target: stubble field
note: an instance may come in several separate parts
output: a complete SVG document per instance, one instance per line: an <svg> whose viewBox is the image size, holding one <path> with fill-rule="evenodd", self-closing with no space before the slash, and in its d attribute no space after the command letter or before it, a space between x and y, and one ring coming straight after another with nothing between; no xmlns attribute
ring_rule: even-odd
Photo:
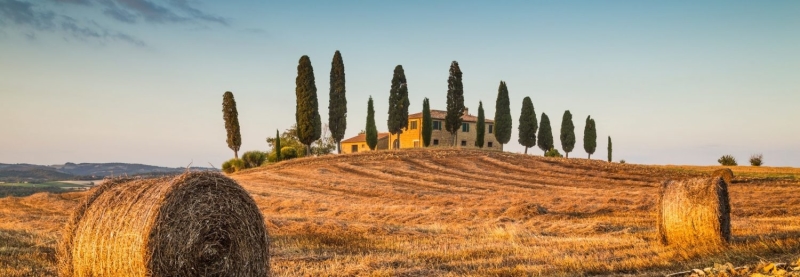
<svg viewBox="0 0 800 277"><path fill-rule="evenodd" d="M658 185L665 180L707 175L717 167L673 166L646 166L574 159L548 158L472 150L439 149L376 152L293 160L231 175L250 192L264 215L272 239L271 262L274 276L504 276L657 275L712 265L716 262L754 263L760 260L797 260L800 251L800 168L732 167L736 177L730 187L733 241L728 249L715 253L661 246L656 238L655 213ZM87 193L42 194L21 198L0 198L0 276L51 276L55 274L54 248L68 214Z"/></svg>

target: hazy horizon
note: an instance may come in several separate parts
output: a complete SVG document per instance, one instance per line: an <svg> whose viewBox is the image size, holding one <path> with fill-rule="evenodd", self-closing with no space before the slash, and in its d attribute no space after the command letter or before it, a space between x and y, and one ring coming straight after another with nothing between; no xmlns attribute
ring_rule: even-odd
<svg viewBox="0 0 800 277"><path fill-rule="evenodd" d="M605 160L607 135L613 139L614 161L648 164L716 165L718 157L732 153L743 166L751 154L763 153L766 166L800 166L800 130L797 126L800 98L800 1L639 2L635 1L505 2L339 2L273 3L190 1L0 0L0 77L0 95L0 163L53 164L119 162L175 167L219 165L234 155L227 147L221 109L223 92L232 91L236 98L242 133L241 153L250 150L270 151L265 139L294 125L296 66L301 55L309 55L314 69L322 123L327 122L329 72L334 51L341 50L345 66L348 109L346 138L356 135L365 126L367 97L374 98L378 131L385 132L390 83L395 65L402 64L407 75L412 114L421 111L423 97L430 98L432 109L444 110L450 61L457 60L463 72L465 104L474 115L481 100L488 118L493 118L499 81L508 82L514 131L505 150L519 153L525 149L517 142L517 127L523 97L531 96L539 120L543 112L550 116L556 148L561 147L558 135L564 110L573 113L577 144L570 157L587 158L582 146L584 119L591 114L598 128L597 150L591 158ZM528 152L540 156L543 152L536 146Z"/></svg>

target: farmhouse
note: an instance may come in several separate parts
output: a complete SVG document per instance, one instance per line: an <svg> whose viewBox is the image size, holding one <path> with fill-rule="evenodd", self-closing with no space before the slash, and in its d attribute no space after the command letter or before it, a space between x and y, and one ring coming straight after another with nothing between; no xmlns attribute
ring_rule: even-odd
<svg viewBox="0 0 800 277"><path fill-rule="evenodd" d="M422 131L422 112L409 115L408 125L401 135L399 141L396 135L392 136L388 133L379 133L377 149L423 148L421 129ZM429 147L449 147L453 146L453 136L445 130L444 123L446 111L440 110L431 110L432 128L431 142ZM477 116L470 115L466 108L462 117L462 125L456 136L455 140L456 146L463 148L476 148L475 143L477 136L476 132ZM342 153L350 153L362 151L369 151L364 134L359 135L342 141ZM503 151L502 144L498 143L494 133L494 121L490 119L485 119L484 149L490 150Z"/></svg>
<svg viewBox="0 0 800 277"><path fill-rule="evenodd" d="M366 142L366 133L361 133L354 137L341 141L341 147L342 153L354 153L359 152L370 151L370 149ZM378 142L376 146L376 150L383 150L388 149L389 145L389 137L390 133L378 133Z"/></svg>

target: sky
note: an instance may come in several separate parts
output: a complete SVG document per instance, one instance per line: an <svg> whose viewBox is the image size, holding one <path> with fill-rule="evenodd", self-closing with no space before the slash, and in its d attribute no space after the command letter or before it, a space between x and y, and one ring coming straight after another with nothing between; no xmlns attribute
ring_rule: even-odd
<svg viewBox="0 0 800 277"><path fill-rule="evenodd" d="M488 118L493 117L500 80L508 84L513 122L512 138L504 150L521 153L524 149L517 141L518 120L523 97L530 96L539 119L544 112L550 117L557 149L562 115L566 109L573 113L577 142L571 157L587 157L582 145L584 121L589 115L596 120L598 139L594 159L606 159L607 136L613 139L613 159L630 163L714 165L720 156L731 153L742 166L752 154L763 153L765 165L800 167L800 15L800 1L253 1L147 0L0 0L0 163L61 164L67 162L120 162L172 166L217 166L234 155L227 146L221 104L224 91L235 93L242 133L242 150L271 150L265 140L294 124L296 67L301 56L309 55L314 69L322 123L326 122L331 60L336 49L341 51L345 66L348 107L346 139L365 129L367 98L374 97L378 130L385 132L389 91L394 67L399 64L405 67L412 113L421 111L423 98L428 97L433 109L445 109L449 65L457 60L463 72L465 104L474 115L481 100ZM543 152L536 147L528 152L538 156Z"/></svg>

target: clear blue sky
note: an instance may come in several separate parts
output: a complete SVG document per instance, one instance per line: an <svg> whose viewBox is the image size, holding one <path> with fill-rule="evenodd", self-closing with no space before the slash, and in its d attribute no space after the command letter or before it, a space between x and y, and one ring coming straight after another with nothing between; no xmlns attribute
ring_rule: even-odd
<svg viewBox="0 0 800 277"><path fill-rule="evenodd" d="M232 90L237 100L243 140L242 150L268 150L265 138L294 124L296 66L301 55L309 55L314 66L323 123L327 121L328 77L334 51L341 50L346 68L348 108L347 138L364 129L367 97L374 96L378 129L384 131L390 82L394 65L402 64L407 74L412 113L420 111L423 97L430 97L433 109L444 109L449 63L457 59L463 71L466 105L474 114L480 100L491 118L500 80L509 83L514 134L506 149L515 153L524 150L517 142L517 123L523 97L530 96L540 119L542 111L550 116L556 139L564 110L573 112L578 140L573 156L586 157L581 144L585 117L590 114L598 124L598 149L592 158L606 159L606 136L612 136L615 160L651 164L714 164L722 154L733 154L743 165L751 153L763 153L767 165L800 167L800 1L475 1L311 1L85 0L0 0L0 163L128 162L170 166L219 164L233 155L226 145L221 109L222 93Z"/></svg>

